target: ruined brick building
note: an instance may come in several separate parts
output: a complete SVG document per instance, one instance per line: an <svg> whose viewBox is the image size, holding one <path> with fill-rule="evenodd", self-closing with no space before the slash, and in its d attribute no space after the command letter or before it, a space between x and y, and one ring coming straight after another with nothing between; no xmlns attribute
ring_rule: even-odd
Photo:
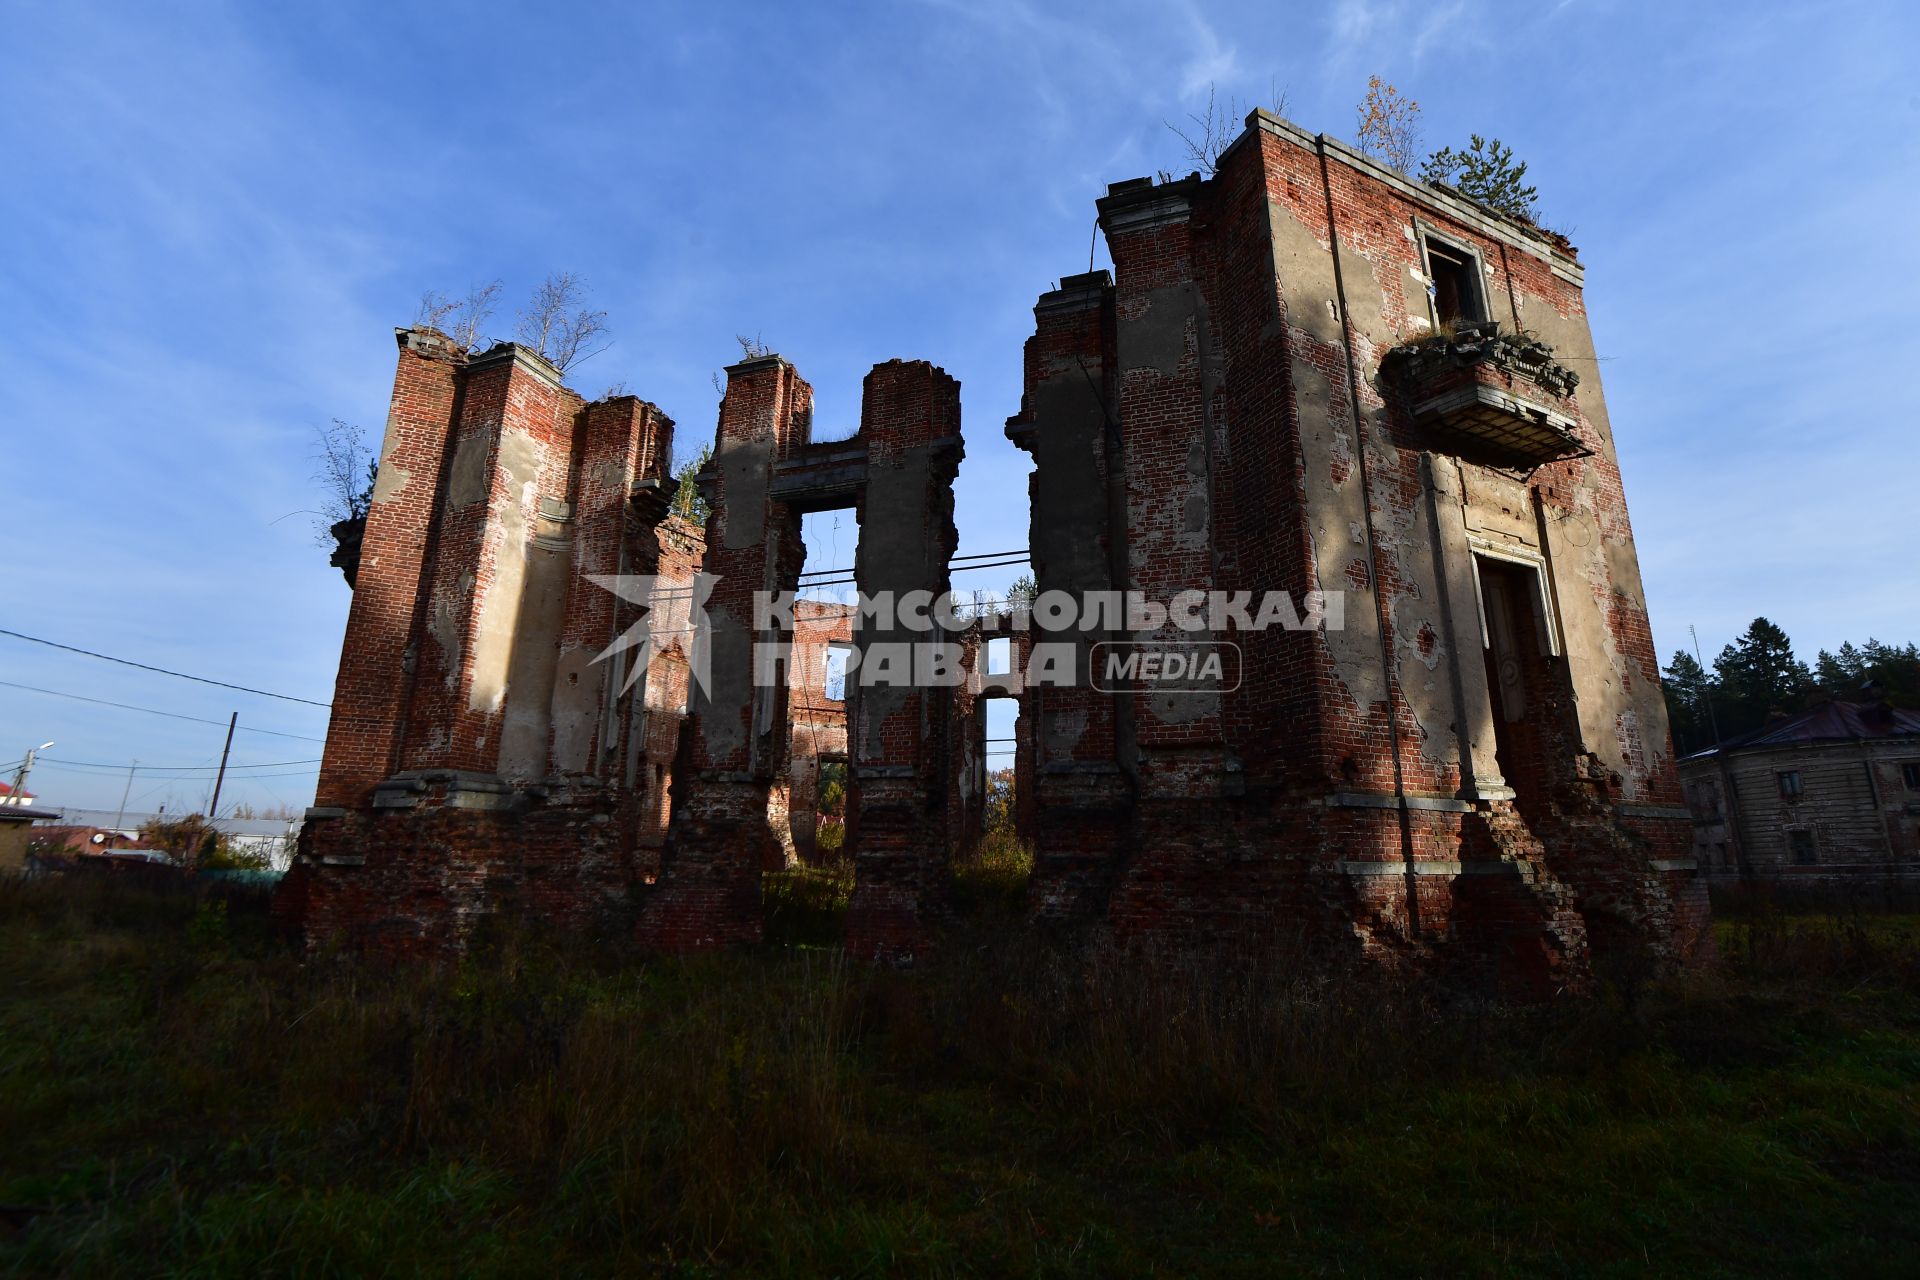
<svg viewBox="0 0 1920 1280"><path fill-rule="evenodd" d="M948 592L953 484L962 455L958 383L930 363L875 365L851 439L812 442L812 389L786 360L768 355L729 367L713 462L700 479L714 514L703 531L667 514L670 422L631 397L584 404L537 355L507 344L471 357L431 331L402 331L393 405L365 534L318 798L281 905L315 943L332 936L390 949L452 946L478 918L509 910L678 950L756 940L761 872L805 851L818 761L845 759L854 890L846 931L857 955L900 958L931 946L944 912L949 861L978 828L986 700L1018 697L1020 800L1037 851L1030 906L1036 926L1087 928L1122 941L1291 941L1388 964L1492 971L1537 990L1577 981L1608 956L1684 956L1705 923L1627 514L1583 305L1583 270L1565 240L1394 172L1335 141L1258 112L1210 179L1119 182L1097 204L1114 270L1067 277L1037 301L1021 402L1005 433L1032 456L1030 556L1043 593L1344 592L1344 627L1205 632L1239 647L1235 679L1195 690L1095 678L1099 645L1192 642L1193 635L1092 610L1071 635L1076 679L1047 685L856 686L828 713L818 653L833 642L864 652L905 633L831 617L757 617L752 595L799 581L804 513L850 507L862 525L853 574L861 593ZM669 646L631 690L620 657L594 661L636 612L592 577L643 573L683 582L707 574L706 686L687 692L687 654ZM947 633L975 674L998 616ZM754 683L755 645L787 653L785 679Z"/></svg>

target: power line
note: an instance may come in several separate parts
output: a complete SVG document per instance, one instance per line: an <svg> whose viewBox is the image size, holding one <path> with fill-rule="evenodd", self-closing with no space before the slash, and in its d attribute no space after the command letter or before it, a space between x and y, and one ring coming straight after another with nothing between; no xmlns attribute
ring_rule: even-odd
<svg viewBox="0 0 1920 1280"><path fill-rule="evenodd" d="M216 766L210 765L168 766L153 766L130 762L119 763L78 761L41 756L39 759L72 767L123 770L133 767L150 774L181 772L195 772L210 773L215 771ZM281 768L296 765L320 764L320 758L302 760L229 765L229 769L258 768Z"/></svg>
<svg viewBox="0 0 1920 1280"><path fill-rule="evenodd" d="M950 557L953 562L1014 557L1025 558L1029 553L1029 549L1023 548L987 553L975 553Z"/></svg>
<svg viewBox="0 0 1920 1280"><path fill-rule="evenodd" d="M173 677L261 696L323 708L331 710L331 704L262 690L180 672L160 667L90 651L6 629L0 628L0 634L85 656Z"/></svg>
<svg viewBox="0 0 1920 1280"><path fill-rule="evenodd" d="M0 687L12 688L104 706L135 711L202 724L221 726L224 722L151 708L88 697L14 682L0 681ZM239 731L309 742L323 743L325 739L251 727L238 725Z"/></svg>
<svg viewBox="0 0 1920 1280"><path fill-rule="evenodd" d="M1019 564L1029 562L1030 556L1027 548L989 553L978 553L951 557L948 563L957 571L972 568L990 568L1008 564ZM813 578L838 578L853 575L853 567L832 567L803 572L798 576L803 580Z"/></svg>
<svg viewBox="0 0 1920 1280"><path fill-rule="evenodd" d="M185 783L204 784L211 782L214 769L210 767L198 773L177 775L157 773L150 776L143 766L137 773L143 778L150 777L160 785L142 793L142 797L172 785ZM288 777L314 777L317 767L282 772L248 773L235 773L230 766L227 777L229 782ZM115 769L86 769L49 762L44 767L50 772L69 773L87 777L113 777L125 771L125 766ZM42 763L36 760L36 771L42 767Z"/></svg>
<svg viewBox="0 0 1920 1280"><path fill-rule="evenodd" d="M1029 560L1025 556L1015 559L974 564L956 564L951 566L951 572L957 573L1017 566L1028 564Z"/></svg>

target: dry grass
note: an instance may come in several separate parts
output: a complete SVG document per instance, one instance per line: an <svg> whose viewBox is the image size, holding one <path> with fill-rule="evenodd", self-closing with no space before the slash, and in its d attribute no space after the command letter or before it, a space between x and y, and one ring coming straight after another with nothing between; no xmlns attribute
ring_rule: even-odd
<svg viewBox="0 0 1920 1280"><path fill-rule="evenodd" d="M781 946L754 954L652 963L502 937L455 967L301 964L267 937L256 904L207 905L102 886L8 885L0 897L0 1205L0 1262L28 1274L440 1274L1492 1274L1899 1273L1920 1245L1920 945L1893 924L1834 939L1824 916L1737 919L1721 928L1727 968L1623 1000L1515 1010L1459 1002L1431 988L1305 977L1282 954L1192 958L1054 951L1011 935L949 950L911 974L849 966L835 952ZM807 879L808 911L831 915L833 871Z"/></svg>

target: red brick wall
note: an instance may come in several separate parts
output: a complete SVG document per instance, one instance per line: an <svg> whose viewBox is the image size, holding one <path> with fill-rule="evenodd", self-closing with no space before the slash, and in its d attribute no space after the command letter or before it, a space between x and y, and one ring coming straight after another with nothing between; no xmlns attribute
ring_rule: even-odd
<svg viewBox="0 0 1920 1280"><path fill-rule="evenodd" d="M1345 630L1156 634L1241 645L1240 687L1177 704L1149 690L1029 689L1019 728L1021 820L1036 837L1035 916L1161 941L1302 939L1320 951L1479 975L1537 993L1584 981L1590 961L1688 954L1705 936L1704 890L1686 869L1687 837L1624 495L1585 321L1581 269L1563 240L1477 211L1273 119L1259 118L1208 181L1119 183L1100 204L1116 275L1071 277L1038 305L1012 437L1037 457L1031 554L1042 591L1137 590L1163 603L1183 591L1346 591ZM322 802L349 812L314 822L284 899L309 928L438 947L502 910L589 928L636 884L659 879L638 926L643 944L676 951L758 938L760 872L808 841L818 754L852 755L848 829L857 872L848 945L861 956L906 957L925 948L943 912L945 862L976 822L979 798L961 779L980 729L977 697L919 688L823 704L823 649L847 624L803 609L793 633L753 626L752 592L792 588L802 563L798 516L771 487L810 442L812 389L777 356L732 367L707 489L717 512L702 533L662 521L671 422L631 398L585 406L528 356L468 357L424 331L404 334L378 498L370 514L321 783ZM1379 373L1388 350L1427 331L1421 235L1431 231L1479 252L1490 311L1505 327L1537 330L1583 377L1564 409L1589 452L1512 478L1457 457ZM929 363L891 361L872 370L848 458L865 457L857 576L863 592L946 589L959 446L959 385ZM637 693L617 699L598 651L636 616L586 576L657 568L669 578L716 574L713 686L688 702L687 651L669 645ZM1481 559L1489 554L1542 576L1559 653L1519 653L1531 705L1524 724L1496 723L1480 634ZM550 620L555 658L503 660L492 623L518 590L524 617ZM532 725L548 735L544 777L495 786L504 732L523 745ZM785 682L753 690L751 645L792 640ZM929 640L903 631L859 642Z"/></svg>
<svg viewBox="0 0 1920 1280"><path fill-rule="evenodd" d="M701 553L698 532L661 522L672 424L652 406L628 397L585 406L536 355L508 346L469 358L436 332L402 332L394 399L345 642L319 792L280 910L314 942L338 932L372 945L391 933L452 945L511 888L535 916L578 923L627 893L657 865L657 853L635 859L646 835L657 850L681 711L649 717L641 689L615 696L612 666L595 659L638 613L591 577L664 570L689 579ZM511 717L522 735L515 777L498 778L504 732ZM684 678L684 655L675 655L651 679L658 685ZM579 866L566 868L568 840L578 840Z"/></svg>
<svg viewBox="0 0 1920 1280"><path fill-rule="evenodd" d="M335 806L365 804L374 785L396 770L419 620L426 563L422 553L435 527L450 424L455 413L465 356L445 336L430 330L399 331L399 362L387 425L379 457L381 477L370 506L333 700L333 708L315 804Z"/></svg>

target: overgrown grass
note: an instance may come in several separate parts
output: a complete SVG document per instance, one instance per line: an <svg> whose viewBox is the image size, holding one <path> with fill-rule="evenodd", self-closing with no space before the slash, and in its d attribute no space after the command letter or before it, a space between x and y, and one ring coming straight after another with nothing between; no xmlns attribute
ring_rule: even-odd
<svg viewBox="0 0 1920 1280"><path fill-rule="evenodd" d="M1033 870L1034 858L1031 846L1018 838L1011 825L988 829L971 851L954 862L953 869L953 894L958 910L974 915L983 909L1002 913L1023 903Z"/></svg>
<svg viewBox="0 0 1920 1280"><path fill-rule="evenodd" d="M910 974L847 965L834 951L775 947L756 954L648 962L504 937L455 967L302 964L270 940L256 905L238 898L226 909L104 885L9 885L0 890L0 1260L23 1274L890 1274L1907 1274L1920 1247L1920 948L1898 923L1834 941L1826 916L1741 917L1722 927L1723 969L1618 997L1519 1010L1458 1003L1431 989L1301 976L1278 957L1069 956L1022 940L952 949ZM831 872L803 880L824 916Z"/></svg>
<svg viewBox="0 0 1920 1280"><path fill-rule="evenodd" d="M838 856L818 865L802 865L783 871L767 873L762 877L765 937L773 945L826 947L839 945L844 939L843 920L855 882L852 859Z"/></svg>

